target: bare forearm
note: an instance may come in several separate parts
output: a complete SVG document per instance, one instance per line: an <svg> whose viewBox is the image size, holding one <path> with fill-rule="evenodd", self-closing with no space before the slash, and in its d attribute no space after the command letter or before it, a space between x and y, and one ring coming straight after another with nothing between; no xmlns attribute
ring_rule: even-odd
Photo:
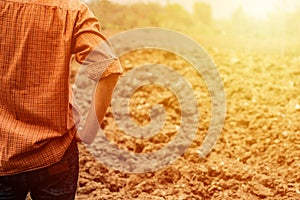
<svg viewBox="0 0 300 200"><path fill-rule="evenodd" d="M108 107L110 104L112 96L113 91L118 80L119 74L112 74L100 80L96 88L94 98L93 97L92 103L86 122L84 129L82 131L78 132L78 136L77 134L78 139L84 143L90 144L93 142L95 138L101 123L103 120Z"/></svg>
<svg viewBox="0 0 300 200"><path fill-rule="evenodd" d="M100 80L95 92L95 97L94 95L95 103L95 108L97 116L98 122L100 123L102 122L108 107L110 106L113 91L118 80L119 74L111 74L111 75L107 77L102 80Z"/></svg>

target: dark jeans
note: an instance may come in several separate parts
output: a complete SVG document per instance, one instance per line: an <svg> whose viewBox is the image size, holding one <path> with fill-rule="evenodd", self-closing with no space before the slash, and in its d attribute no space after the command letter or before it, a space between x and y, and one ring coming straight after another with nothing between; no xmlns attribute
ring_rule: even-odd
<svg viewBox="0 0 300 200"><path fill-rule="evenodd" d="M0 200L24 200L29 192L33 200L73 200L75 197L77 187L78 175L79 171L78 156L78 151L76 142L72 142L72 143L68 149L60 162L56 163L49 167L33 171L15 175L9 176L0 176Z"/></svg>

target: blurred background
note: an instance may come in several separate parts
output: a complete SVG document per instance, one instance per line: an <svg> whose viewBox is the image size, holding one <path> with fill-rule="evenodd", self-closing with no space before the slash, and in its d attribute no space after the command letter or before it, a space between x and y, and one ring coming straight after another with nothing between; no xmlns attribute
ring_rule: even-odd
<svg viewBox="0 0 300 200"><path fill-rule="evenodd" d="M242 0L238 1L232 0L186 0L184 1L176 0L85 0L102 24L102 30L114 33L125 30L144 27L160 27L169 28L187 34L205 46L217 46L220 48L232 48L235 50L241 50L276 52L282 55L287 52L295 54L299 54L300 50L300 2L296 0Z"/></svg>

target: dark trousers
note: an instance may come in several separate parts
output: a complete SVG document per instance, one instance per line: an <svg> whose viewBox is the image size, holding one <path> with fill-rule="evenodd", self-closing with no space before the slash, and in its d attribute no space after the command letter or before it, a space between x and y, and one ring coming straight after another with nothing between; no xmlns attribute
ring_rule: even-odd
<svg viewBox="0 0 300 200"><path fill-rule="evenodd" d="M75 197L77 186L78 176L79 170L77 142L72 142L72 143L64 155L61 161L52 165L49 167L33 171L10 176L0 176L0 200L25 200L26 197L29 191L30 195L33 200L73 200Z"/></svg>

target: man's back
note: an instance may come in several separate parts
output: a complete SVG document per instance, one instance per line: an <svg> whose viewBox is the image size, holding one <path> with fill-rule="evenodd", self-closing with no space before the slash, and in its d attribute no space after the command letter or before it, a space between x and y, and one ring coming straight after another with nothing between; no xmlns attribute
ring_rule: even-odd
<svg viewBox="0 0 300 200"><path fill-rule="evenodd" d="M98 129L98 122L102 121L110 101L114 87L122 70L119 60L114 56L106 39L101 33L99 22L84 4L78 0L1 0L0 5L0 138L0 199L25 199L29 191L33 199L54 199L69 200L74 199L76 192L79 168L77 142L81 140L86 143L92 141ZM77 61L86 65L86 75L99 83L94 96L95 107L97 111L97 120L94 116L88 122L83 130L77 132L76 127L80 117L73 104L69 80L70 60L73 53ZM101 43L102 48L98 48Z"/></svg>
<svg viewBox="0 0 300 200"><path fill-rule="evenodd" d="M74 126L79 117L73 115L73 108L71 104L69 80L69 64L71 55L75 54L78 61L82 63L88 54L104 38L100 33L100 25L85 5L78 0L1 0L0 5L0 83L1 87L0 92L0 175L8 175L45 167L60 160L65 151L72 141L76 132Z"/></svg>

